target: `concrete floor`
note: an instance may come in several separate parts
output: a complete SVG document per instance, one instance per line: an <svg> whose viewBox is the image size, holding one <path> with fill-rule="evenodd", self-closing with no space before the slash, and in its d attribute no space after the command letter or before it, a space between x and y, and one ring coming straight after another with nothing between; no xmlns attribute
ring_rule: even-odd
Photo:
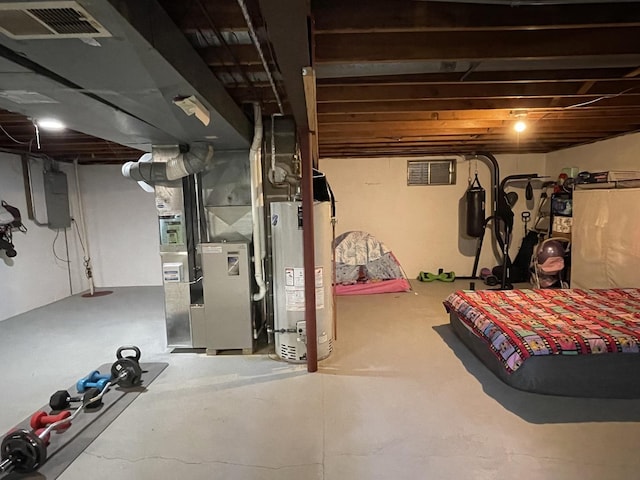
<svg viewBox="0 0 640 480"><path fill-rule="evenodd" d="M43 405L54 390L67 387L95 366L109 362L117 345L135 343L143 349L143 361L169 361L167 370L117 418L63 474L61 479L113 479L148 479L152 478L286 480L510 478L529 479L635 479L640 468L640 401L561 398L523 393L501 383L454 337L441 303L449 292L469 285L460 281L454 284L414 282L415 293L339 298L337 348L316 374L307 374L305 367L279 362L265 355L208 357L201 354L170 354L165 347L161 289L157 288L120 288L108 297L85 299L73 297L0 323L0 357L4 390L0 399L0 430L4 431Z"/></svg>

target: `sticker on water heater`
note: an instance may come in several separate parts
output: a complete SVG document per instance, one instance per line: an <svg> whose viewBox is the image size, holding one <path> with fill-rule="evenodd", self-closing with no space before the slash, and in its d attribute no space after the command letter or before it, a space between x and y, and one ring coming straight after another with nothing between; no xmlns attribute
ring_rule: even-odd
<svg viewBox="0 0 640 480"><path fill-rule="evenodd" d="M304 290L299 288L291 287L285 288L286 310L289 311L305 311L305 305Z"/></svg>
<svg viewBox="0 0 640 480"><path fill-rule="evenodd" d="M294 286L299 287L304 287L304 268L294 268Z"/></svg>
<svg viewBox="0 0 640 480"><path fill-rule="evenodd" d="M315 270L315 288L319 288L323 287L323 267L316 267Z"/></svg>
<svg viewBox="0 0 640 480"><path fill-rule="evenodd" d="M294 286L294 269L292 268L285 268L285 285L288 286Z"/></svg>
<svg viewBox="0 0 640 480"><path fill-rule="evenodd" d="M323 309L324 307L324 289L322 288L317 288L315 289L316 303L316 309Z"/></svg>

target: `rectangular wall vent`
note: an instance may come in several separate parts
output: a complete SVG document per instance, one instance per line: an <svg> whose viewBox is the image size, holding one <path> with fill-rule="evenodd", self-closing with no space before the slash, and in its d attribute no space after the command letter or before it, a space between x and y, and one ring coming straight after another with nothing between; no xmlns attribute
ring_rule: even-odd
<svg viewBox="0 0 640 480"><path fill-rule="evenodd" d="M439 159L437 160L410 160L407 164L407 186L433 185L453 185L456 181L456 159Z"/></svg>
<svg viewBox="0 0 640 480"><path fill-rule="evenodd" d="M9 37L22 40L28 39L92 38L97 37L107 37L112 35L102 25L77 3L73 1L47 1L43 2L21 2L0 4L0 31Z"/></svg>

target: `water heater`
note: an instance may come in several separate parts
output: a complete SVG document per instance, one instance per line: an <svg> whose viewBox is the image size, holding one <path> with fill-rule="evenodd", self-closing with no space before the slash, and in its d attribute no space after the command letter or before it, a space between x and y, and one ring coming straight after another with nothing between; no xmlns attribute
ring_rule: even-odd
<svg viewBox="0 0 640 480"><path fill-rule="evenodd" d="M275 348L279 357L289 362L302 363L307 359L307 342L312 341L306 334L304 282L303 235L302 202L274 202L270 203L273 258L274 328L276 337ZM315 268L313 273L315 280L317 348L318 359L321 360L329 356L333 348L332 246L331 207L330 202L315 202L314 213Z"/></svg>

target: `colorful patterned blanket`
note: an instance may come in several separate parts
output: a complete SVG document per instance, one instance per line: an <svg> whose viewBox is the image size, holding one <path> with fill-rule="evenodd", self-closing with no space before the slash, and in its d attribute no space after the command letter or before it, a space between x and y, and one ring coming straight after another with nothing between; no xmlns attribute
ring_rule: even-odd
<svg viewBox="0 0 640 480"><path fill-rule="evenodd" d="M614 289L592 290L570 289L534 289L499 291L461 291L451 294L444 302L447 311L454 311L462 322L487 343L492 351L510 374L518 369L527 358L536 355L565 355L619 353L640 353L640 289Z"/></svg>

